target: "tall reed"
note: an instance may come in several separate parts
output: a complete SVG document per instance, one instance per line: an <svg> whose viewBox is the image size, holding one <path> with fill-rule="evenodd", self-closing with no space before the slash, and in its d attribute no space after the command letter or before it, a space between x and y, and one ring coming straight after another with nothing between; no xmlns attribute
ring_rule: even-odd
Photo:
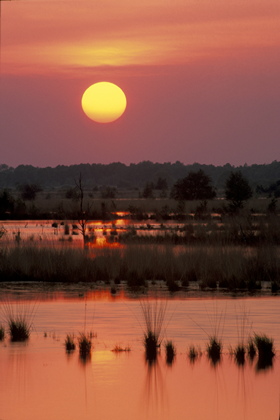
<svg viewBox="0 0 280 420"><path fill-rule="evenodd" d="M143 318L144 324L144 343L146 354L147 360L155 360L162 341L162 336L166 313L167 305L167 301L159 300L152 301L146 300L140 300L140 304L141 312Z"/></svg>
<svg viewBox="0 0 280 420"><path fill-rule="evenodd" d="M30 335L32 329L35 312L36 304L32 303L25 302L21 303L21 302L12 303L8 301L4 302L2 307L4 318L7 324L10 337L12 341L24 341L28 339Z"/></svg>

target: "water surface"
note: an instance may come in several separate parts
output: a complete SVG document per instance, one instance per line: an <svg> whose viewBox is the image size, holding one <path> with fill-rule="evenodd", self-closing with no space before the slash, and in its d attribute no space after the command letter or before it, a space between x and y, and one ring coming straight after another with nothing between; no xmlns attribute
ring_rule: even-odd
<svg viewBox="0 0 280 420"><path fill-rule="evenodd" d="M2 292L2 310L4 299L16 307L24 306L35 309L31 338L25 343L11 343L7 337L0 345L0 420L66 420L113 419L117 420L136 419L162 419L179 420L189 418L193 420L243 420L279 419L280 375L278 353L280 346L280 297L236 298L168 298L166 311L163 340L172 339L178 351L172 365L166 364L164 344L155 363L147 363L142 342L144 325L138 297L128 296L123 292L113 296L107 291L93 291L85 293L76 289L72 291L32 291ZM274 338L276 353L272 366L259 370L256 358L253 362L246 359L244 366L238 366L229 352L230 348L254 333L264 333ZM77 335L82 331L93 332L93 350L90 358L86 361L80 358L77 348L72 354L67 354L64 348L64 340L68 332ZM220 334L224 347L221 362L214 365L205 354L206 341L213 332ZM186 353L191 344L199 346L203 354L192 364ZM111 350L116 346L132 348L130 352L115 353Z"/></svg>

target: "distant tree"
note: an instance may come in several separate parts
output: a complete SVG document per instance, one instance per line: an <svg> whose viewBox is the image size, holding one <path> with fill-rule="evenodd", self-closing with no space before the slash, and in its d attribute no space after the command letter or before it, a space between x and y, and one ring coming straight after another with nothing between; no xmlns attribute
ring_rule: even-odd
<svg viewBox="0 0 280 420"><path fill-rule="evenodd" d="M269 187L265 188L261 185L257 185L256 189L256 193L258 194L262 194L272 196L276 198L279 198L280 196L280 180L278 180L275 182L270 184Z"/></svg>
<svg viewBox="0 0 280 420"><path fill-rule="evenodd" d="M78 228L80 231L83 237L84 247L95 238L94 237L93 231L89 237L88 232L88 223L90 210L89 205L85 210L84 199L84 187L81 174L80 172L78 180L75 180L76 187L78 192L79 202L79 209L77 217L78 221Z"/></svg>
<svg viewBox="0 0 280 420"><path fill-rule="evenodd" d="M68 188L65 194L65 197L68 199L72 199L74 201L78 201L79 199L79 192L77 187L71 187L69 188Z"/></svg>
<svg viewBox="0 0 280 420"><path fill-rule="evenodd" d="M108 186L104 187L103 187L100 192L102 200L103 199L114 199L116 196L116 188Z"/></svg>
<svg viewBox="0 0 280 420"><path fill-rule="evenodd" d="M2 217L8 213L13 213L14 209L14 199L12 196L9 191L5 190L0 193L0 215L2 215Z"/></svg>
<svg viewBox="0 0 280 420"><path fill-rule="evenodd" d="M214 189L211 185L211 178L205 174L201 169L196 172L192 171L184 178L177 181L174 185L171 192L171 197L178 201L187 200L203 200L212 199L217 195Z"/></svg>
<svg viewBox="0 0 280 420"><path fill-rule="evenodd" d="M252 189L249 184L248 180L244 177L240 171L235 172L231 172L226 182L225 191L225 196L230 205L231 210L237 210L242 208L245 201L252 197Z"/></svg>
<svg viewBox="0 0 280 420"><path fill-rule="evenodd" d="M166 178L159 177L156 183L154 188L157 190L167 190L168 188L168 186Z"/></svg>
<svg viewBox="0 0 280 420"><path fill-rule="evenodd" d="M152 182L147 182L144 188L142 195L143 198L152 198L154 197L153 193L154 185Z"/></svg>
<svg viewBox="0 0 280 420"><path fill-rule="evenodd" d="M42 191L42 189L39 185L35 184L24 184L19 186L19 189L21 193L21 198L24 200L33 200L35 199L38 192Z"/></svg>

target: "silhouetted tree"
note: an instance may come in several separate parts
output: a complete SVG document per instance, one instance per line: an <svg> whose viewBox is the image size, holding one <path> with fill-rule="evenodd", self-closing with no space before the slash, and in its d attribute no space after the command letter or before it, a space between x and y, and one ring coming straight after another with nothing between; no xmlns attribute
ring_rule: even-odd
<svg viewBox="0 0 280 420"><path fill-rule="evenodd" d="M231 210L237 210L243 208L243 203L252 197L252 189L249 184L248 180L244 177L240 171L235 172L231 172L226 182L225 191L225 197L229 202Z"/></svg>
<svg viewBox="0 0 280 420"><path fill-rule="evenodd" d="M212 199L217 195L214 189L211 185L211 178L205 174L203 170L200 170L196 172L191 171L186 177L177 181L174 185L171 192L171 197L179 201L186 200L203 200Z"/></svg>
<svg viewBox="0 0 280 420"><path fill-rule="evenodd" d="M114 199L116 196L116 188L108 186L106 186L102 188L100 192L102 200L103 199L109 199L107 198Z"/></svg>
<svg viewBox="0 0 280 420"><path fill-rule="evenodd" d="M0 193L0 214L3 218L7 213L12 213L14 210L14 199L10 193L9 191L5 190Z"/></svg>
<svg viewBox="0 0 280 420"><path fill-rule="evenodd" d="M38 192L42 191L42 189L39 185L35 184L24 184L19 186L19 189L21 193L21 198L24 200L33 200L35 199Z"/></svg>
<svg viewBox="0 0 280 420"><path fill-rule="evenodd" d="M154 185L152 182L147 182L144 188L142 195L143 198L152 198L154 197L153 193Z"/></svg>
<svg viewBox="0 0 280 420"><path fill-rule="evenodd" d="M166 178L159 177L155 185L155 189L160 190L167 190L168 188L168 186Z"/></svg>

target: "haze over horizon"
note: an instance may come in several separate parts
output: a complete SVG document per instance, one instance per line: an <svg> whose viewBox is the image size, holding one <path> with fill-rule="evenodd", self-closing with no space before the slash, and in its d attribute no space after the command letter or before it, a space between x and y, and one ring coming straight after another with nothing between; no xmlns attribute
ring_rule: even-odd
<svg viewBox="0 0 280 420"><path fill-rule="evenodd" d="M0 162L14 167L24 163L40 167L86 163L103 163L120 162L126 164L148 161L162 163L179 161L185 164L241 165L268 164L279 158L280 52L280 4L278 0L249 0L245 3L240 0L219 1L145 0L139 2L106 0L101 3L94 0L67 1L24 0L1 2L1 87L0 110ZM84 91L93 83L104 80L115 83L123 89L127 98L127 109L121 118L113 123L101 124L89 120L82 111L81 100Z"/></svg>

